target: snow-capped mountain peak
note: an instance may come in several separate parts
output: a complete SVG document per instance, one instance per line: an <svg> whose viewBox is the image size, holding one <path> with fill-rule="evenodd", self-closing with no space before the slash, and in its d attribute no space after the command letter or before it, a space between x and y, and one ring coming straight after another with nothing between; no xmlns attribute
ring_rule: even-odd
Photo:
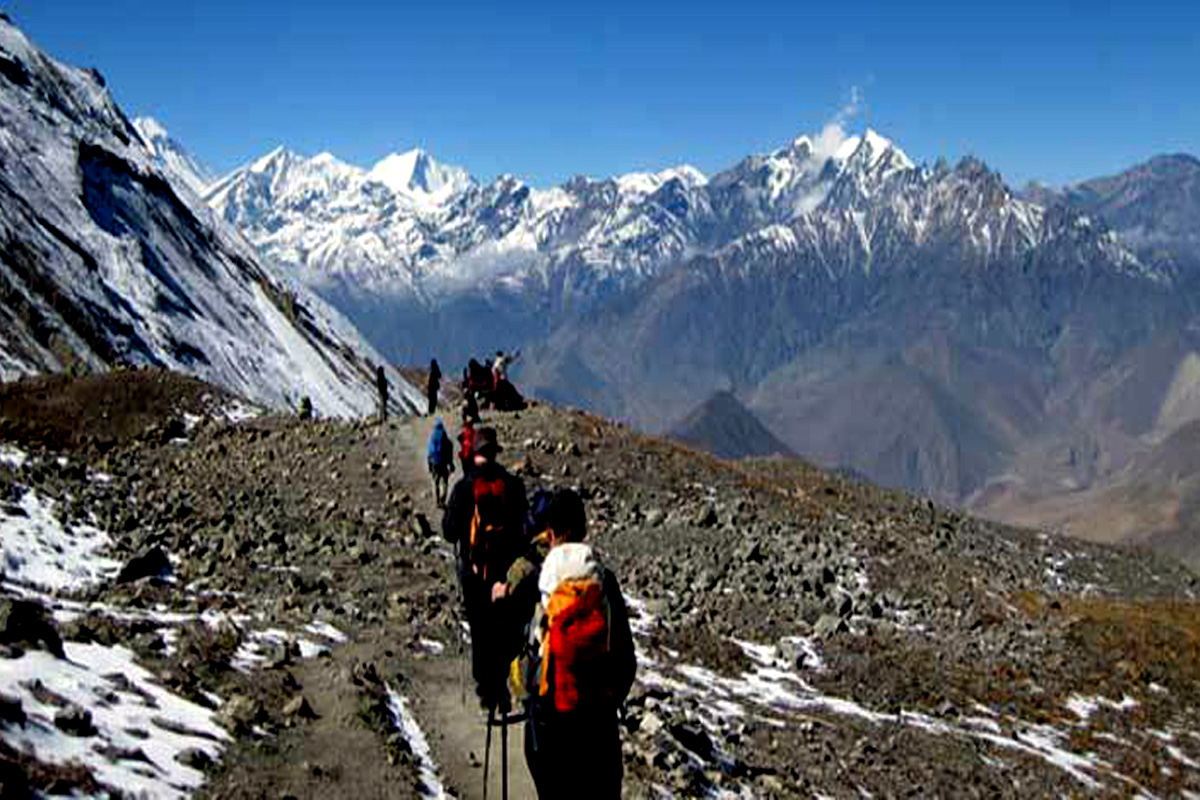
<svg viewBox="0 0 1200 800"><path fill-rule="evenodd" d="M677 179L687 188L696 188L707 184L707 178L701 171L690 165L684 164L654 173L639 172L629 173L615 178L616 183L623 193L635 195L649 195L656 191L664 184Z"/></svg>
<svg viewBox="0 0 1200 800"><path fill-rule="evenodd" d="M381 183L393 191L428 205L441 205L474 183L466 170L459 167L440 164L423 149L415 148L406 152L390 154L376 164L367 174L368 179Z"/></svg>
<svg viewBox="0 0 1200 800"><path fill-rule="evenodd" d="M132 123L153 157L156 164L175 182L183 185L198 196L203 196L207 187L214 182L215 176L206 168L181 144L171 136L165 126L152 117L138 117Z"/></svg>
<svg viewBox="0 0 1200 800"><path fill-rule="evenodd" d="M281 145L272 150L252 163L248 168L250 172L268 174L277 174L290 165L302 160L298 155Z"/></svg>

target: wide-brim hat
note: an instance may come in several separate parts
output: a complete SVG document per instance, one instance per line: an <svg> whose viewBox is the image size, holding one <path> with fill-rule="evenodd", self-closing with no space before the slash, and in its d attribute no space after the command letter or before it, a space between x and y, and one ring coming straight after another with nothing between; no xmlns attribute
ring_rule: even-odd
<svg viewBox="0 0 1200 800"><path fill-rule="evenodd" d="M493 455L503 450L503 447L499 444L496 430L491 427L482 427L476 432L473 444L473 453L484 455Z"/></svg>

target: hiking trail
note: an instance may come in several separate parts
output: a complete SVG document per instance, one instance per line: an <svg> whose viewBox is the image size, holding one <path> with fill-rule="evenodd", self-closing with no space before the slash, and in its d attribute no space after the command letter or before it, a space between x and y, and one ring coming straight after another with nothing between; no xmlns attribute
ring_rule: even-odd
<svg viewBox="0 0 1200 800"><path fill-rule="evenodd" d="M462 638L456 643L446 643L443 653L417 662L411 686L414 713L429 742L444 783L461 798L483 798L483 759L487 733L486 714L477 704L470 669L470 644ZM434 425L435 417L416 417L393 422L394 433L389 438L389 460L414 488L414 506L427 517L446 556L445 577L457 603L458 592L451 546L440 539L441 509L435 508L432 486L426 465L426 445ZM524 757L524 725L520 723L508 727L508 797L516 799L537 797ZM501 799L501 729L493 730L487 798ZM456 457L450 487L463 476ZM445 416L447 431L454 438L457 432Z"/></svg>

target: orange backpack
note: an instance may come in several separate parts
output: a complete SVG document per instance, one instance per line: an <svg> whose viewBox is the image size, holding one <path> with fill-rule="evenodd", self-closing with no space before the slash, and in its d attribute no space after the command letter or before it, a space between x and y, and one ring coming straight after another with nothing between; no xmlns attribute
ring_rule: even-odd
<svg viewBox="0 0 1200 800"><path fill-rule="evenodd" d="M542 601L542 632L537 692L543 698L550 697L557 711L564 712L612 695L606 671L609 648L610 610L604 590L604 571L585 544L569 544L561 548L577 548L569 566L562 570L562 579L552 579L553 587Z"/></svg>

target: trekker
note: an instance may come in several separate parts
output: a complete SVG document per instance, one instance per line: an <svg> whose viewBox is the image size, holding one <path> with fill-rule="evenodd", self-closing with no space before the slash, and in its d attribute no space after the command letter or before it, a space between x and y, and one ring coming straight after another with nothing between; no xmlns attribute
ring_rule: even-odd
<svg viewBox="0 0 1200 800"><path fill-rule="evenodd" d="M472 418L468 411L464 410L462 427L457 437L460 444L458 454L464 477L469 476L474 467L474 454L473 447L475 436Z"/></svg>
<svg viewBox="0 0 1200 800"><path fill-rule="evenodd" d="M389 389L388 381L383 366L378 366L376 373L376 382L378 393L379 408L378 413L380 423L386 422L387 418L388 393Z"/></svg>
<svg viewBox="0 0 1200 800"><path fill-rule="evenodd" d="M427 446L427 461L434 487L435 502L438 508L444 507L449 476L454 470L454 453L452 444L440 417L436 422Z"/></svg>
<svg viewBox="0 0 1200 800"><path fill-rule="evenodd" d="M429 373L427 384L428 416L432 416L437 412L438 396L440 390L441 372L436 359L432 359L430 364Z"/></svg>
<svg viewBox="0 0 1200 800"><path fill-rule="evenodd" d="M540 799L578 797L620 799L623 769L617 712L632 686L636 663L627 609L615 575L602 564L590 546L582 543L587 529L583 499L575 492L566 488L554 494L545 513L545 548L541 553L536 546L510 569L509 580L493 589L494 602L510 596L519 603L536 574L537 599L517 673L528 712L525 743L526 759ZM536 570L529 569L543 554L545 558Z"/></svg>
<svg viewBox="0 0 1200 800"><path fill-rule="evenodd" d="M524 483L495 462L497 454L502 451L494 428L484 427L475 432L472 448L474 469L457 482L451 493L442 522L443 534L447 541L457 545L459 573L472 643L472 664L477 693L484 708L507 711L509 705L506 681L508 665L520 647L519 619L513 617L509 609L493 607L491 600L492 585L503 580L510 565L525 549L524 526L527 504Z"/></svg>
<svg viewBox="0 0 1200 800"><path fill-rule="evenodd" d="M465 395L463 410L464 417L468 419L473 423L478 423L481 419L479 413L479 408L474 391L468 390Z"/></svg>
<svg viewBox="0 0 1200 800"><path fill-rule="evenodd" d="M497 386L503 381L507 381L507 372L508 366L519 358L520 354L519 350L512 355L508 355L501 350L498 350L492 366L493 376L493 385Z"/></svg>

